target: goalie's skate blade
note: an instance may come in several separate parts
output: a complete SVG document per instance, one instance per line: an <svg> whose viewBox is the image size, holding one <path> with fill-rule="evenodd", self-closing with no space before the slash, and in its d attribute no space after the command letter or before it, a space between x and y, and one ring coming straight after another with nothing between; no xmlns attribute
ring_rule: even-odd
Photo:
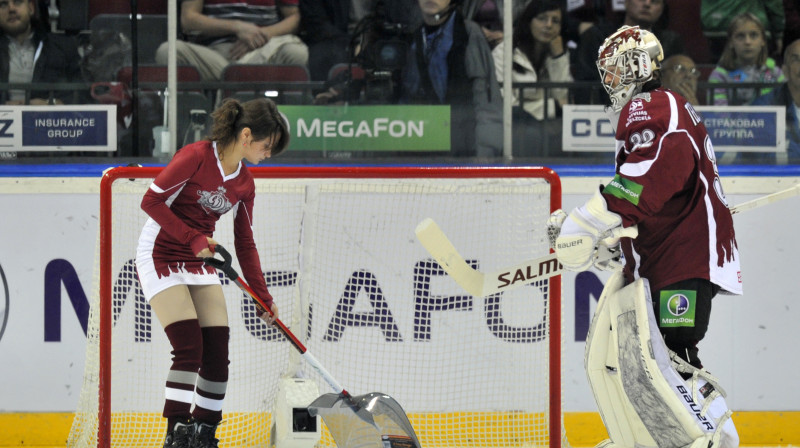
<svg viewBox="0 0 800 448"><path fill-rule="evenodd" d="M353 397L356 407L336 393L324 394L311 403L308 408L311 415L320 415L325 423L339 448L421 448L414 430L401 406L391 397L383 393L375 392Z"/></svg>

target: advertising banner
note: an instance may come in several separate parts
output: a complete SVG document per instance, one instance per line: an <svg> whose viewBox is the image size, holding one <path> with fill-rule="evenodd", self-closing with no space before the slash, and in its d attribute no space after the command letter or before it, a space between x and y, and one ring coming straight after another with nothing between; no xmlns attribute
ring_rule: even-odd
<svg viewBox="0 0 800 448"><path fill-rule="evenodd" d="M716 151L757 152L768 152L785 153L787 143L785 137L786 126L785 119L785 108L778 106L697 106L692 109L698 113L706 128ZM614 138L615 132L610 119L602 105L565 105L563 109L563 119L562 126L564 151L611 152L615 149Z"/></svg>
<svg viewBox="0 0 800 448"><path fill-rule="evenodd" d="M116 107L112 105L59 105L37 106L5 106L0 106L0 151L117 151L116 123Z"/></svg>
<svg viewBox="0 0 800 448"><path fill-rule="evenodd" d="M356 106L292 106L284 105L279 109L289 118L291 133L290 150L335 151L450 151L450 106L416 106L394 105Z"/></svg>

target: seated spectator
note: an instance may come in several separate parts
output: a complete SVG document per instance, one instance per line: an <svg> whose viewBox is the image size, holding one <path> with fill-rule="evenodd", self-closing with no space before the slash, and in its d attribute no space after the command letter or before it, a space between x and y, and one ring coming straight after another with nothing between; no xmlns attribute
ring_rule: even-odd
<svg viewBox="0 0 800 448"><path fill-rule="evenodd" d="M775 57L781 54L783 43L782 37L785 27L785 11L784 4L792 3L781 0L702 0L700 5L701 23L704 32L711 36L709 40L712 54L719 54L723 51L726 41L712 36L724 34L729 27L732 19L744 11L753 13L770 32Z"/></svg>
<svg viewBox="0 0 800 448"><path fill-rule="evenodd" d="M783 57L783 72L785 76L785 83L771 92L755 99L751 105L777 105L786 107L786 131L787 153L788 159L793 163L800 161L800 114L798 110L800 106L800 40L796 40L786 47ZM759 161L775 162L777 155L769 154L743 154L741 158ZM783 154L778 154L779 161L785 163L785 160L780 160Z"/></svg>
<svg viewBox="0 0 800 448"><path fill-rule="evenodd" d="M625 12L623 24L617 24L610 22L599 22L582 33L577 48L573 73L576 81L596 81L599 86L600 79L596 63L598 50L603 43L606 37L614 33L621 25L638 26L645 30L653 32L661 43L665 58L684 52L684 46L681 36L676 32L666 29L664 22L667 16L665 12L665 0L625 0ZM580 89L575 92L575 102L581 104L593 103L607 100L605 93L598 89L595 93L585 89Z"/></svg>
<svg viewBox="0 0 800 448"><path fill-rule="evenodd" d="M226 66L231 63L254 64L285 64L306 65L308 61L308 49L296 34L300 26L300 14L297 0L250 0L233 3L225 0L182 0L180 19L182 31L187 37L188 41L180 40L176 41L177 64L197 67L203 81L219 81ZM166 42L157 49L156 58L157 64L166 64L168 60L168 48Z"/></svg>
<svg viewBox="0 0 800 448"><path fill-rule="evenodd" d="M531 83L539 81L549 81L566 82L572 81L569 64L569 56L562 33L564 14L561 2L557 0L531 0L514 22L512 68L511 79L513 83ZM567 102L567 89L555 89L545 92L545 88L522 88L522 100L520 108L519 89L513 88L514 156L523 156L546 155L541 150L542 142L547 138L549 150L560 149L560 120L554 120L560 113L561 106ZM504 46L498 46L492 52L496 76L499 81L504 81ZM545 104L545 94L547 94L547 104Z"/></svg>
<svg viewBox="0 0 800 448"><path fill-rule="evenodd" d="M690 103L695 106L700 104L697 96L698 80L700 76L700 71L696 68L696 64L689 56L682 54L678 54L670 57L663 61L661 69L662 79L662 86L675 92L681 95Z"/></svg>
<svg viewBox="0 0 800 448"><path fill-rule="evenodd" d="M768 56L767 40L764 27L760 20L753 13L742 13L735 17L731 22L727 33L728 39L717 66L709 76L709 83L778 83L784 81L784 76L776 61ZM713 105L748 105L758 96L772 91L771 87L759 88L719 88L713 90Z"/></svg>
<svg viewBox="0 0 800 448"><path fill-rule="evenodd" d="M82 81L77 41L69 36L49 32L46 24L35 18L35 0L0 0L0 83L41 83L78 82ZM31 91L29 104L38 105L71 103L75 94L73 90L52 91ZM25 104L25 90L0 90L0 104Z"/></svg>
<svg viewBox="0 0 800 448"><path fill-rule="evenodd" d="M502 100L489 47L485 37L477 24L464 18L461 12L448 0L419 0L423 25L414 32L406 63L401 73L400 102L406 104L446 104L451 106L451 154L461 156L495 157L501 155L502 145Z"/></svg>

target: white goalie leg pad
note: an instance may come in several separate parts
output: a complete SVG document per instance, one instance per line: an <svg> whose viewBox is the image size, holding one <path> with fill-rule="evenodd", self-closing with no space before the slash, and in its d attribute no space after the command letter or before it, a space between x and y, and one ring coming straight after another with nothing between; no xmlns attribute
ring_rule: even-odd
<svg viewBox="0 0 800 448"><path fill-rule="evenodd" d="M601 442L598 446L629 447L640 446L655 447L656 443L650 436L624 391L620 377L617 346L612 334L613 331L609 312L611 297L618 293L624 284L624 278L621 272L615 272L607 282L600 298L589 329L585 349L585 367L590 385L601 416L611 440Z"/></svg>
<svg viewBox="0 0 800 448"><path fill-rule="evenodd" d="M655 322L647 280L641 279L623 288L621 274L614 274L604 290L587 338L586 355L587 375L612 442L623 447L706 448L711 441L715 447L721 444L726 424L731 423L730 414L721 395L713 394L707 397L711 403L704 408L707 398L697 392L708 382L704 380L692 382L697 390L686 383L675 368ZM738 444L737 436L726 441ZM725 444L727 448L733 448L737 445Z"/></svg>
<svg viewBox="0 0 800 448"><path fill-rule="evenodd" d="M679 372L692 374L692 378L686 382L693 394L692 399L697 403L702 403L701 414L706 416L718 425L715 434L708 435L715 445L724 448L737 448L739 444L739 436L731 417L732 411L728 408L725 398L726 394L715 377L704 369L699 369L689 364L669 349L669 355L675 369Z"/></svg>

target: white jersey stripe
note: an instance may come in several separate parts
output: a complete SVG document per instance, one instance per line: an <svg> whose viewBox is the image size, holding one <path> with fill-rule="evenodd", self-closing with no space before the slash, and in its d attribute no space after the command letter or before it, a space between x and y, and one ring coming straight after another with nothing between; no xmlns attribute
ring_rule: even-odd
<svg viewBox="0 0 800 448"><path fill-rule="evenodd" d="M665 91L669 100L670 110L670 118L668 126L668 132L676 130L678 126L678 122L679 116L677 108L677 103L675 98L669 91Z"/></svg>

